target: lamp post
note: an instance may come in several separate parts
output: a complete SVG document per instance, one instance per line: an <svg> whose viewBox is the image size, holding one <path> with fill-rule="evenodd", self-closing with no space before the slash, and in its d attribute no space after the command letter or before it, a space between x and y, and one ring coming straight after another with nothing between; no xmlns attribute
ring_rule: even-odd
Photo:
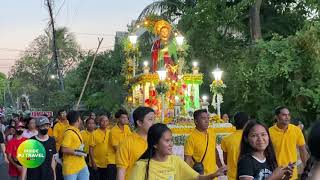
<svg viewBox="0 0 320 180"><path fill-rule="evenodd" d="M177 96L175 96L174 111L174 119L177 120L180 114L180 106L179 97Z"/></svg>
<svg viewBox="0 0 320 180"><path fill-rule="evenodd" d="M148 74L150 70L150 69L148 65L149 65L148 61L144 61L143 64L144 65L143 70L144 74Z"/></svg>
<svg viewBox="0 0 320 180"><path fill-rule="evenodd" d="M175 38L176 42L178 46L177 50L178 52L178 63L179 61L178 75L182 74L182 66L184 66L183 51L183 46L182 48L184 41L184 37L180 34L178 34Z"/></svg>
<svg viewBox="0 0 320 180"><path fill-rule="evenodd" d="M162 111L161 109L161 122L164 123L165 109L165 93L161 93ZM157 73L158 73L160 82L164 82L166 78L167 74L166 69L163 68L163 69L158 70Z"/></svg>
<svg viewBox="0 0 320 180"><path fill-rule="evenodd" d="M221 83L222 83L221 79L223 71L218 67L218 64L216 68L212 73L214 76L215 80L214 80L217 85L218 87L220 82ZM217 93L214 98L216 98L216 107L218 116L221 117L220 106L222 98L222 94L221 93Z"/></svg>
<svg viewBox="0 0 320 180"><path fill-rule="evenodd" d="M204 109L206 109L208 112L208 109L209 103L207 102L208 98L207 96L203 95L202 98L201 108Z"/></svg>
<svg viewBox="0 0 320 180"><path fill-rule="evenodd" d="M179 34L180 35L178 35L174 38L176 38L176 41L179 47L182 47L184 41L184 37L183 36Z"/></svg>
<svg viewBox="0 0 320 180"><path fill-rule="evenodd" d="M195 61L191 64L193 64L193 69L192 67L193 74L198 74L199 72L198 62L196 61Z"/></svg>
<svg viewBox="0 0 320 180"><path fill-rule="evenodd" d="M50 79L55 79L56 77L53 73L51 76L50 74Z"/></svg>
<svg viewBox="0 0 320 180"><path fill-rule="evenodd" d="M133 77L135 76L136 72L136 63L135 50L136 46L135 48L136 45L138 36L134 34L133 34L129 36L129 40L133 46L134 51L133 60Z"/></svg>

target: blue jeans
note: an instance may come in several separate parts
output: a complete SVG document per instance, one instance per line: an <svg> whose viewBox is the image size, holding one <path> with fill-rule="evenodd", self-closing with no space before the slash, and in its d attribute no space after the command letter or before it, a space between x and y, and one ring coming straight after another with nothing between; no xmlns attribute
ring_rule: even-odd
<svg viewBox="0 0 320 180"><path fill-rule="evenodd" d="M82 169L82 170L75 174L64 176L64 180L89 180L89 171L87 165L86 167Z"/></svg>

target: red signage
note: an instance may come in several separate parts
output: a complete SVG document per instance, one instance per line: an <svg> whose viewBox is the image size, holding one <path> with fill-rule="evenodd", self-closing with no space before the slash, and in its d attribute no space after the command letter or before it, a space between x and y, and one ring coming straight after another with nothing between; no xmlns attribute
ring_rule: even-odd
<svg viewBox="0 0 320 180"><path fill-rule="evenodd" d="M46 115L49 117L52 117L53 116L53 112L51 111L32 111L31 114L32 117L36 117Z"/></svg>

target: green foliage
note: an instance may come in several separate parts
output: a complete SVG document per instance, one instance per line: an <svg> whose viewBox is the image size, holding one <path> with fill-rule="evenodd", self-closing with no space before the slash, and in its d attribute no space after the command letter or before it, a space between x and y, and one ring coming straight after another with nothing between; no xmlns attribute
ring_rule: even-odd
<svg viewBox="0 0 320 180"><path fill-rule="evenodd" d="M4 104L5 102L5 98L4 100L5 96L4 98L7 83L7 79L5 74L0 72L0 104Z"/></svg>
<svg viewBox="0 0 320 180"><path fill-rule="evenodd" d="M121 69L123 61L121 54L124 50L116 48L115 51L109 51L103 52L98 54L94 65L87 85L82 99L82 103L86 105L87 109L99 111L115 111L121 106L124 101L124 97L125 93L123 85L124 79L121 75ZM75 102L79 98L82 88L93 59L94 54L89 54L85 60L81 61L77 68L67 74L66 80L67 90L69 93L75 96Z"/></svg>
<svg viewBox="0 0 320 180"><path fill-rule="evenodd" d="M193 8L186 8L177 27L183 31L190 45L191 55L200 62L200 71L206 74L201 91L208 94L209 86L214 78L209 75L217 63L224 70L223 79L226 84L224 103L222 105L222 110L231 113L238 111L247 111L254 117L265 121L270 124L273 122L273 111L276 106L287 105L290 109L294 117L302 117L309 123L319 117L319 64L319 26L316 20L319 16L317 3L310 1L296 1L289 0L279 1L275 0L263 1L260 15L263 40L251 45L249 26L249 10L255 0L217 1L202 0L198 2Z"/></svg>
<svg viewBox="0 0 320 180"><path fill-rule="evenodd" d="M11 105L15 106L15 100L23 94L29 95L30 103L32 108L40 108L44 109L56 107L58 109L64 107L68 101L61 97L67 96L67 95L57 92L58 88L58 84L57 79L51 79L49 75L57 75L55 63L52 59L52 36L47 30L45 34L41 35L34 40L27 49L19 60L15 64L9 76L11 93L10 94L12 98L10 104ZM56 30L57 35L57 39L58 56L61 67L64 74L74 67L81 55L79 48L74 36L68 32L67 28L60 28ZM59 99L64 102L58 102ZM69 98L73 96L69 95Z"/></svg>
<svg viewBox="0 0 320 180"><path fill-rule="evenodd" d="M168 87L167 83L163 82L159 82L156 86L156 89L157 93L162 95L167 93L169 89L169 85Z"/></svg>
<svg viewBox="0 0 320 180"><path fill-rule="evenodd" d="M237 81L226 82L231 89L228 89L226 101L230 101L230 96L232 98L231 102L237 105L231 106L232 111L241 110L245 110L249 112L257 118L272 123L272 113L275 107L280 105L284 105L289 107L294 117L302 117L308 125L319 117L320 110L320 106L319 102L320 98L319 90L320 80L320 58L319 54L320 42L320 27L318 22L314 26L308 27L303 30L298 32L297 35L284 38L276 36L270 41L262 41L251 47L244 59L238 61L232 67L234 74L231 76L236 77Z"/></svg>

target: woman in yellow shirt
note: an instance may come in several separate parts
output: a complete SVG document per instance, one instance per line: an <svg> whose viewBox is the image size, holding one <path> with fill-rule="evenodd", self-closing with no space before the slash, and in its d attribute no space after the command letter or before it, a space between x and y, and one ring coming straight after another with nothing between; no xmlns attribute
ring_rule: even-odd
<svg viewBox="0 0 320 180"><path fill-rule="evenodd" d="M144 154L140 158L140 160L136 162L130 175L130 180L153 180L157 179L170 180L207 180L212 179L219 176L224 175L227 167L222 167L214 173L207 175L200 175L195 171L186 163L179 157L172 155L172 150L173 144L172 139L172 135L171 130L164 124L158 123L151 126L148 132L148 136L147 140L148 144L148 147Z"/></svg>

